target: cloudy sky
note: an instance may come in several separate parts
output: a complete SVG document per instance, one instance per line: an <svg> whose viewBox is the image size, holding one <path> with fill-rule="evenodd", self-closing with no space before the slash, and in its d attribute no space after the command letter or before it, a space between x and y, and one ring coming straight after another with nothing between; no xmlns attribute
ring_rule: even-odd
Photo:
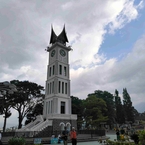
<svg viewBox="0 0 145 145"><path fill-rule="evenodd" d="M145 60L145 0L69 0L30 0L8 0L10 1L0 0L0 82L16 79L23 81L24 80L28 80L36 83L45 86L47 65L48 63L48 54L45 50L49 43L50 38L51 26L52 24L57 36L61 32L65 23L69 43L73 49L70 53L70 68L71 90L71 95L75 96L81 99L86 98L89 93L92 93L96 90L105 90L113 94L116 88L119 92L121 97L123 88L127 88L134 106L141 112L145 111L145 66L144 68ZM8 120L8 126L17 125L17 114L15 111L12 116ZM0 129L3 123L3 118L1 114L0 119Z"/></svg>

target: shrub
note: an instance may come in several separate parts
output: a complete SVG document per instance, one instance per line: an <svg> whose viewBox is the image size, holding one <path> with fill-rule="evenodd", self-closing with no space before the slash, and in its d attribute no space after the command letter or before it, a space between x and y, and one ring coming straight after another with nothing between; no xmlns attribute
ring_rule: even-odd
<svg viewBox="0 0 145 145"><path fill-rule="evenodd" d="M20 137L14 137L10 139L9 138L8 145L25 145L26 144L26 140L24 138Z"/></svg>
<svg viewBox="0 0 145 145"><path fill-rule="evenodd" d="M113 141L112 141L108 139L104 141L103 142L100 138L99 142L100 144L105 145L135 145L135 143L134 142L130 142L129 139L129 137L127 136L123 136L119 139L121 140L116 140L116 139Z"/></svg>
<svg viewBox="0 0 145 145"><path fill-rule="evenodd" d="M134 134L130 136L133 141L137 144L138 144L139 140L139 134L138 133L134 133Z"/></svg>
<svg viewBox="0 0 145 145"><path fill-rule="evenodd" d="M139 130L139 141L141 144L145 144L145 130L141 130L140 132Z"/></svg>

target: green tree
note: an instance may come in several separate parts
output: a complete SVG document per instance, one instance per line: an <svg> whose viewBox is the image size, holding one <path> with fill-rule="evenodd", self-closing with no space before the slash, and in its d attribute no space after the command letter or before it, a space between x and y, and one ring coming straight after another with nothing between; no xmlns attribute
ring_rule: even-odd
<svg viewBox="0 0 145 145"><path fill-rule="evenodd" d="M122 104L121 99L119 96L119 93L116 89L115 92L115 101L116 115L116 119L117 123L121 124L125 123L124 109Z"/></svg>
<svg viewBox="0 0 145 145"><path fill-rule="evenodd" d="M135 117L140 115L140 114L133 106L133 109L134 119Z"/></svg>
<svg viewBox="0 0 145 145"><path fill-rule="evenodd" d="M85 101L84 99L84 105L85 109L84 118L86 123L86 127L88 127L95 128L99 126L100 122L103 122L108 120L108 118L109 117L105 116L105 112L107 111L107 107L105 102L104 100L100 98L95 98L97 97L93 95L89 95L86 99Z"/></svg>
<svg viewBox="0 0 145 145"><path fill-rule="evenodd" d="M124 88L123 91L123 105L125 113L125 117L126 121L134 122L134 107L132 105L131 98L129 94L130 93L128 93L126 88Z"/></svg>
<svg viewBox="0 0 145 145"><path fill-rule="evenodd" d="M22 122L23 120L26 116L35 106L43 96L42 92L44 91L44 88L41 86L37 84L32 82L26 81L24 81L14 80L10 82L15 85L16 85L18 91L14 94L12 95L13 97L13 101L14 105L13 107L17 112L18 110L18 128L21 128L22 126Z"/></svg>
<svg viewBox="0 0 145 145"><path fill-rule="evenodd" d="M38 115L42 115L43 113L43 103L41 99L34 107L33 109L32 107L32 111L31 109L28 114L26 116L27 120L26 118L25 125L26 125L32 121L34 121Z"/></svg>
<svg viewBox="0 0 145 145"><path fill-rule="evenodd" d="M143 113L139 113L138 115L143 116L145 116L145 110Z"/></svg>
<svg viewBox="0 0 145 145"><path fill-rule="evenodd" d="M80 129L83 123L83 113L82 113L84 109L83 102L82 104L83 101L77 97L71 96L72 108L72 114L77 114L77 125L78 131Z"/></svg>
<svg viewBox="0 0 145 145"><path fill-rule="evenodd" d="M105 116L108 116L108 119L107 124L109 124L111 128L111 124L112 126L115 122L115 107L114 98L113 94L110 93L106 91L97 90L92 94L88 94L90 95L94 95L98 98L99 98L103 99L106 103L107 107L107 111L105 112Z"/></svg>
<svg viewBox="0 0 145 145"><path fill-rule="evenodd" d="M0 114L5 116L3 116L4 118L3 131L4 133L6 128L7 117L8 119L11 115L12 114L10 109L12 108L11 98L9 94L7 92L6 94L2 96L2 100L0 101L2 101L2 105L0 106L2 106Z"/></svg>

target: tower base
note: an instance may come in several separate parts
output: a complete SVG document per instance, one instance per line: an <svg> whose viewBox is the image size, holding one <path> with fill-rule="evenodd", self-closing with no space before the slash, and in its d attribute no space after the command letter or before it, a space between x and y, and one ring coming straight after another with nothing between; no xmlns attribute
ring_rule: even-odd
<svg viewBox="0 0 145 145"><path fill-rule="evenodd" d="M65 125L67 127L67 131L68 129L70 132L72 126L73 127L77 128L77 121L76 120L64 119L53 119L52 127L53 131L60 131L64 130Z"/></svg>

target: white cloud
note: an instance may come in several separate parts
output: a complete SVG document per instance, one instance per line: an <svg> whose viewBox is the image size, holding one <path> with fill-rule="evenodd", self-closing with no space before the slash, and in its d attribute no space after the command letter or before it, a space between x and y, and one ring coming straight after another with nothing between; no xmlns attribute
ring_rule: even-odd
<svg viewBox="0 0 145 145"><path fill-rule="evenodd" d="M116 6L116 9L120 10L119 13L120 14L116 16L115 14L115 17L113 17L112 21L109 26L110 28L109 32L111 33L115 33L113 32L117 29L120 29L126 25L128 23L133 20L137 18L138 14L138 11L136 11L142 7L140 6L144 4L143 3L139 3L138 6L134 6L134 1L129 1L130 0L126 1L125 3L125 0L122 7L122 5ZM118 9L121 8L123 9Z"/></svg>

